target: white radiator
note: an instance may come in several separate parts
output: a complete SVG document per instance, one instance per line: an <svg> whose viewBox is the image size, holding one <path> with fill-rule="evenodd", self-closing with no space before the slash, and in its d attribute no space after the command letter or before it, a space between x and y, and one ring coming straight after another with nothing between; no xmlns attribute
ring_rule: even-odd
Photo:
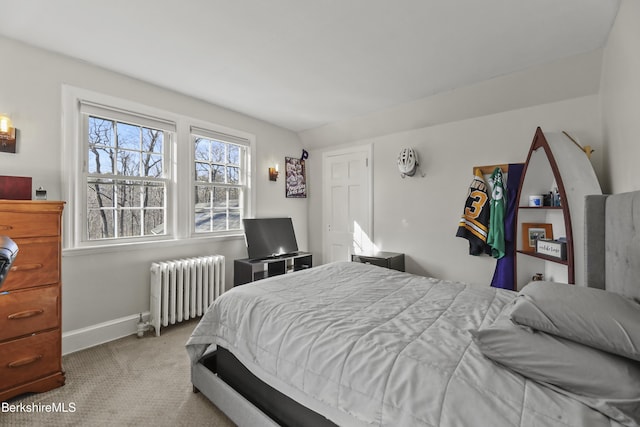
<svg viewBox="0 0 640 427"><path fill-rule="evenodd" d="M151 268L150 311L150 324L155 329L156 337L160 335L160 326L166 326L202 315L213 301L224 292L225 274L225 257L220 255L213 255L191 258L181 259L152 263Z"/></svg>

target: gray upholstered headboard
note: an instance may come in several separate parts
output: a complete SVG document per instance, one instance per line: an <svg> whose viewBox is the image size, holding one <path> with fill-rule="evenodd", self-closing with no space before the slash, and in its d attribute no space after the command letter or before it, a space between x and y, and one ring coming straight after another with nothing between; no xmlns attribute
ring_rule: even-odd
<svg viewBox="0 0 640 427"><path fill-rule="evenodd" d="M626 295L640 301L640 191L610 195L594 195L586 197L585 212L585 262L586 266L585 279L587 286L601 288Z"/></svg>

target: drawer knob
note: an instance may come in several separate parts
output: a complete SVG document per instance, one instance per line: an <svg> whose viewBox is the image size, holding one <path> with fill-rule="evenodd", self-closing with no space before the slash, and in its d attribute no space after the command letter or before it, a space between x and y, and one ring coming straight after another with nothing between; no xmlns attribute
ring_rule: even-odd
<svg viewBox="0 0 640 427"><path fill-rule="evenodd" d="M15 266L15 265L11 267L10 271L26 271L35 270L43 268L43 264L37 263L33 263L35 264L26 264Z"/></svg>
<svg viewBox="0 0 640 427"><path fill-rule="evenodd" d="M33 356L21 359L8 363L7 367L12 368L16 368L37 362L39 360L44 356L41 355L35 355Z"/></svg>
<svg viewBox="0 0 640 427"><path fill-rule="evenodd" d="M0 225L0 230L4 231L7 230L12 230L13 228L13 226L9 225Z"/></svg>
<svg viewBox="0 0 640 427"><path fill-rule="evenodd" d="M44 313L44 309L30 309L32 310L27 310L11 314L8 317L8 319L13 320L27 318L36 316L41 314Z"/></svg>

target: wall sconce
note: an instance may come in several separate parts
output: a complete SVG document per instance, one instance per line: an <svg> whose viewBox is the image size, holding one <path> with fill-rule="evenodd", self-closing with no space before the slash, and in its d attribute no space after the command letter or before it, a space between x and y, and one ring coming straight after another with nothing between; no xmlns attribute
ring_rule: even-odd
<svg viewBox="0 0 640 427"><path fill-rule="evenodd" d="M278 170L278 166L276 163L275 167L270 167L268 168L269 176L269 180L272 181L277 181L278 175L279 174Z"/></svg>
<svg viewBox="0 0 640 427"><path fill-rule="evenodd" d="M10 118L4 115L0 115L0 152L16 153L16 145L15 128L13 128Z"/></svg>

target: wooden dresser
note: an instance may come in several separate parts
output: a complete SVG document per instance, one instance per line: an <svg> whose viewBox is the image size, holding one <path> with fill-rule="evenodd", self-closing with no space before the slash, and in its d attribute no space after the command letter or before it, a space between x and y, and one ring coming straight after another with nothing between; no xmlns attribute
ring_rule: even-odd
<svg viewBox="0 0 640 427"><path fill-rule="evenodd" d="M19 251L5 282L0 289L0 401L5 401L15 396L28 392L43 392L63 385L65 381L61 360L61 225L64 202L0 200L0 234L10 236L18 246Z"/></svg>

